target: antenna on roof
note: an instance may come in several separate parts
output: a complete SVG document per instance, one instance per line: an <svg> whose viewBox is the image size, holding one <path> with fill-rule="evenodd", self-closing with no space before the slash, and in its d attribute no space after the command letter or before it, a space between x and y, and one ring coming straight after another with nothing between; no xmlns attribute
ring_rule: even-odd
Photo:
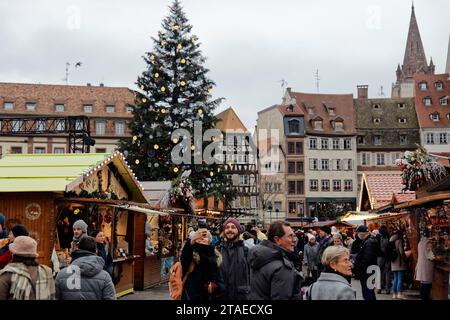
<svg viewBox="0 0 450 320"><path fill-rule="evenodd" d="M319 76L319 72L317 68L315 72L314 71L314 76L317 92L318 94L319 92L319 83L321 79Z"/></svg>
<svg viewBox="0 0 450 320"><path fill-rule="evenodd" d="M282 93L282 95L284 95L286 86L288 85L288 83L283 77L282 79L277 82L280 82L281 83Z"/></svg>
<svg viewBox="0 0 450 320"><path fill-rule="evenodd" d="M65 84L68 85L69 73L69 69L70 63L68 62L66 62L65 77L63 80L67 83ZM82 62L77 62L73 65L75 65L75 68L81 67L82 66Z"/></svg>

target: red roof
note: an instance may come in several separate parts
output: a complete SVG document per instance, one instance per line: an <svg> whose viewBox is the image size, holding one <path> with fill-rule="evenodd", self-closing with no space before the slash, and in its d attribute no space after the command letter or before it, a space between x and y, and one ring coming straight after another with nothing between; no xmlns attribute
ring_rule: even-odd
<svg viewBox="0 0 450 320"><path fill-rule="evenodd" d="M375 209L390 203L393 197L393 194L402 194L404 186L402 182L402 179L399 173L391 174L372 174L368 173L370 174L365 174L365 180L367 183L367 187L371 199L369 200L373 203L373 207ZM404 194L409 194L413 195L415 200L415 192L408 192Z"/></svg>
<svg viewBox="0 0 450 320"><path fill-rule="evenodd" d="M284 115L282 116L303 116L304 114L304 113L301 108L297 105L279 105L278 107L279 111ZM291 111L289 111L289 108L292 108Z"/></svg>
<svg viewBox="0 0 450 320"><path fill-rule="evenodd" d="M440 105L440 99L446 96L450 98L450 85L449 74L429 75L419 74L414 77L415 83L415 103L419 124L421 128L450 128L450 121L447 116L450 112L449 103L446 105ZM439 112L440 117L440 121L434 121L430 118L430 114L434 113ZM428 89L423 91L419 87L419 83L424 81L428 83ZM425 106L424 101L424 97L431 97L432 101L432 106ZM439 81L443 81L443 90L437 90L434 84Z"/></svg>
<svg viewBox="0 0 450 320"><path fill-rule="evenodd" d="M416 196L415 193L408 192L410 193L401 193L393 194L392 198L391 203L395 204L400 203L416 200Z"/></svg>
<svg viewBox="0 0 450 320"><path fill-rule="evenodd" d="M316 94L310 93L290 92L290 96L296 100L296 104L300 107L305 117L305 129L310 132L313 131L322 133L345 134L353 134L356 132L354 123L353 94ZM310 120L318 116L323 119L323 130L314 130ZM333 121L337 120L337 116L343 119L343 131L335 131L332 125ZM313 114L308 113L308 108L313 106Z"/></svg>

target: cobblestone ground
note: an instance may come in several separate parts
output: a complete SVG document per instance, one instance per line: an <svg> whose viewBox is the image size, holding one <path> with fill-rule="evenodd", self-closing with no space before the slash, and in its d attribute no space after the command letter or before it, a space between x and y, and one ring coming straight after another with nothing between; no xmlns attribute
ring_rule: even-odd
<svg viewBox="0 0 450 320"><path fill-rule="evenodd" d="M136 291L135 293L124 296L119 300L170 300L168 284L165 283L143 291ZM404 293L406 300L420 300L418 291L406 291ZM357 300L363 300L361 293L361 287L359 281L352 279L352 287L356 290L357 294ZM392 295L382 294L377 294L377 300L392 300Z"/></svg>

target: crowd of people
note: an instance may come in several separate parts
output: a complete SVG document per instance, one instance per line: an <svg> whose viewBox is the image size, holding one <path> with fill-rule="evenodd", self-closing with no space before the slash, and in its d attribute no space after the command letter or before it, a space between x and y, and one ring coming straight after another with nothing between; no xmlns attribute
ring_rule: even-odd
<svg viewBox="0 0 450 320"><path fill-rule="evenodd" d="M52 268L37 262L38 255L37 248L39 239L35 239L22 224L9 225L9 231L6 227L6 220L4 215L0 212L0 300L116 300L115 288L112 279L112 258L105 243L105 237L101 231L96 231L89 237L87 224L81 220L76 221L73 226L74 235L72 245L70 258L66 265L60 269L53 264Z"/></svg>
<svg viewBox="0 0 450 320"><path fill-rule="evenodd" d="M356 292L352 283L352 278L359 279L362 295L365 300L376 300L376 289L370 279L374 265L379 267L383 294L392 292L394 299L402 299L405 278L410 250L405 250L404 235L401 230L391 231L384 225L377 230L369 231L366 226L359 226L354 235L351 230L338 230L334 227L323 226L316 231L311 229L294 231L288 222L282 221L273 222L266 231L254 226L248 225L244 228L236 218L228 218L220 228L210 232L205 224L190 233L181 251L180 258L182 283L181 300L215 300L356 300ZM70 258L65 265L49 267L38 263L37 247L39 239L35 239L21 223L6 224L5 216L0 213L0 300L116 300L116 293L112 279L113 261L102 232L98 231L88 234L88 225L80 219L73 224L73 238ZM425 231L419 243L415 279L420 282L420 292L422 299L429 299L433 276L433 260L429 237Z"/></svg>
<svg viewBox="0 0 450 320"><path fill-rule="evenodd" d="M411 250L405 250L404 235L401 230L389 230L385 224L378 229L370 231L367 226L359 226L354 233L350 230L338 230L334 227L325 226L315 230L293 230L288 222L280 221L273 222L267 231L254 226L243 227L237 219L231 218L223 223L222 233L214 229L214 236L205 227L192 231L182 250L180 259L184 284L181 300L214 300L218 299L235 300L297 300L301 299L314 300L356 300L353 278L359 280L363 300L376 300L376 293L392 294L393 299L403 299L405 273L408 268L408 259ZM432 275L432 262L422 255L429 255L427 237L419 245L419 260L416 267L415 279L421 282L421 299L429 299ZM381 277L381 288L376 287L376 279L372 276L377 268Z"/></svg>

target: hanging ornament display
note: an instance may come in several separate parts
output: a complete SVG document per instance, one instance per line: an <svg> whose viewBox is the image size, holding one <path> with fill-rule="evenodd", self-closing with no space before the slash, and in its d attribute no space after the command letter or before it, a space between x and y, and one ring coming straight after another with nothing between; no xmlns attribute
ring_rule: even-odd
<svg viewBox="0 0 450 320"><path fill-rule="evenodd" d="M159 149L159 145L157 144L156 144L153 146L155 150L158 150Z"/></svg>

